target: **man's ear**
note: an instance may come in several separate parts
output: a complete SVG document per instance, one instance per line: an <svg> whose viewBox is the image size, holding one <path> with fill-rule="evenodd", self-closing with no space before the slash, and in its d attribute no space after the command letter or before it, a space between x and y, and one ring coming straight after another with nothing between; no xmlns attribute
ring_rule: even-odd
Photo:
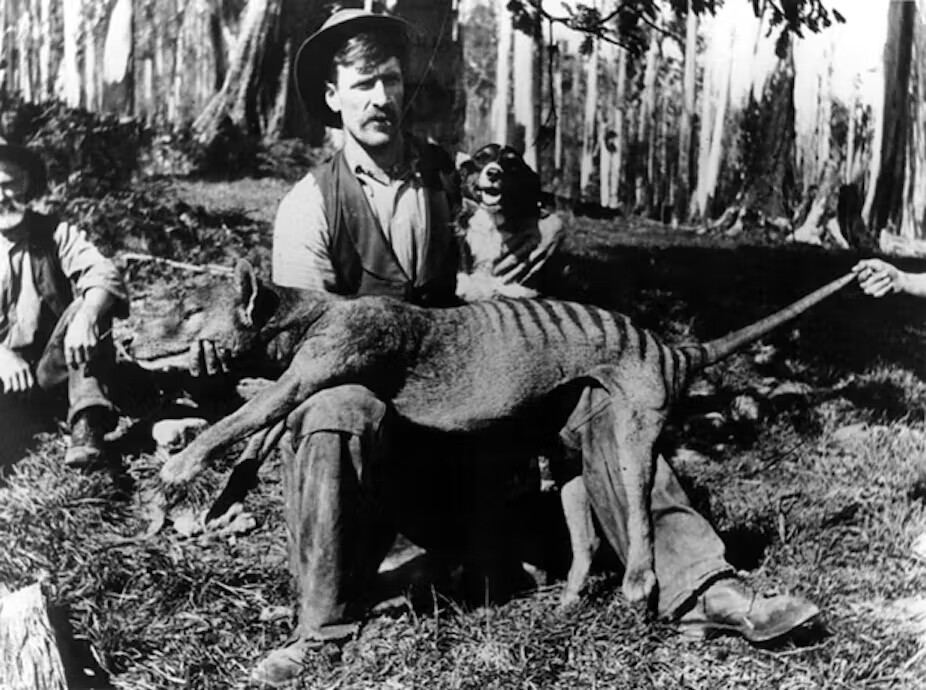
<svg viewBox="0 0 926 690"><path fill-rule="evenodd" d="M251 328L254 324L255 308L259 290L259 282L252 266L247 260L242 259L237 263L235 271L237 309L244 325Z"/></svg>
<svg viewBox="0 0 926 690"><path fill-rule="evenodd" d="M335 113L341 113L341 107L340 98L335 84L329 81L325 82L325 101L329 108Z"/></svg>

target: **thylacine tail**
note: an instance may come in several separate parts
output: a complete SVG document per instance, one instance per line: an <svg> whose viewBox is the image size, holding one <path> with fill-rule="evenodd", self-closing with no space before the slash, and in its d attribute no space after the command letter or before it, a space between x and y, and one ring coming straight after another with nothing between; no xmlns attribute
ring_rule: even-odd
<svg viewBox="0 0 926 690"><path fill-rule="evenodd" d="M795 318L855 280L855 274L850 272L816 290L790 305L754 323L714 340L701 344L683 345L679 349L683 351L687 361L689 373L702 369L721 360L746 345L759 339L779 326Z"/></svg>

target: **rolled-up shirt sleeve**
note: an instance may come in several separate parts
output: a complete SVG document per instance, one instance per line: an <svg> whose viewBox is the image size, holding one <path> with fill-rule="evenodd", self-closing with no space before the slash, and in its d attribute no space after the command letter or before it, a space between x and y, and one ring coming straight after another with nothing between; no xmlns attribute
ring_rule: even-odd
<svg viewBox="0 0 926 690"><path fill-rule="evenodd" d="M57 227L54 236L61 267L64 273L73 283L75 290L75 296L83 296L90 288L102 288L112 295L116 301L113 312L116 317L125 317L128 312L129 297L127 288L120 271L110 259L106 257L90 242L85 233L74 225L62 221Z"/></svg>
<svg viewBox="0 0 926 690"><path fill-rule="evenodd" d="M330 252L330 234L322 195L314 176L309 174L297 183L285 196L278 207L273 231L272 268L272 280L275 284L286 287L334 292L336 288L336 277Z"/></svg>

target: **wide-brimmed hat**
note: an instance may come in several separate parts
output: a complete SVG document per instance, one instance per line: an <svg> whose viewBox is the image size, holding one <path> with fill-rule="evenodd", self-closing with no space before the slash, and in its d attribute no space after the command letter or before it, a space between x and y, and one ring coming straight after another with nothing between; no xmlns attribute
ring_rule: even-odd
<svg viewBox="0 0 926 690"><path fill-rule="evenodd" d="M14 163L23 169L28 174L28 183L25 194L26 200L30 200L41 195L45 191L47 183L46 170L44 162L40 156L28 147L9 143L0 136L0 161L6 161Z"/></svg>
<svg viewBox="0 0 926 690"><path fill-rule="evenodd" d="M351 37L364 31L385 29L397 32L407 42L411 34L415 32L415 27L403 19L389 14L375 13L359 9L343 9L333 13L322 26L305 40L297 51L294 64L294 79L298 95L310 114L319 118L322 123L331 127L341 127L341 117L329 108L324 97L324 87L334 53Z"/></svg>

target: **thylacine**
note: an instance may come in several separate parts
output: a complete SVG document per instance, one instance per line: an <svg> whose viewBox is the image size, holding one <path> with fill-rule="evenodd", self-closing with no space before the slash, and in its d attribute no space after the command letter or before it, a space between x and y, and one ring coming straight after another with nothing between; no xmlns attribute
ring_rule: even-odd
<svg viewBox="0 0 926 690"><path fill-rule="evenodd" d="M622 591L630 601L648 600L656 583L649 501L654 468L653 447L671 406L695 371L714 363L797 316L854 280L849 273L763 320L708 343L670 346L623 315L590 306L551 300L498 300L445 309L425 309L387 298L369 297L347 299L263 285L246 261L236 267L236 289L231 297L213 307L208 331L201 337L211 339L230 361L272 348L288 366L279 379L230 415L203 431L186 449L168 459L159 474L166 485L177 484L195 477L213 453L254 434L250 449L256 455L269 432L277 435L288 413L318 390L349 383L362 384L392 405L400 416L417 425L447 432L475 432L517 420L528 424L543 412L544 402L569 383L595 375L598 367L608 367L622 456L610 459L628 494L627 532L630 539ZM576 596L585 572L570 573L566 597Z"/></svg>

